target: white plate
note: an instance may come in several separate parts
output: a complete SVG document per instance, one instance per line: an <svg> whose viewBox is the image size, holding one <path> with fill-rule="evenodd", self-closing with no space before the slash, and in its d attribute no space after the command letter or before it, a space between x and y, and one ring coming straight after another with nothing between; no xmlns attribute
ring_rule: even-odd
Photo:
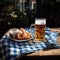
<svg viewBox="0 0 60 60"><path fill-rule="evenodd" d="M29 41L33 39L32 35L31 38L23 40L14 39L9 35L11 40L12 40L16 42L24 42ZM9 31L15 31L17 29L12 29Z"/></svg>
<svg viewBox="0 0 60 60"><path fill-rule="evenodd" d="M33 38L22 40L20 40L14 39L10 37L10 39L16 42L24 42L32 40Z"/></svg>

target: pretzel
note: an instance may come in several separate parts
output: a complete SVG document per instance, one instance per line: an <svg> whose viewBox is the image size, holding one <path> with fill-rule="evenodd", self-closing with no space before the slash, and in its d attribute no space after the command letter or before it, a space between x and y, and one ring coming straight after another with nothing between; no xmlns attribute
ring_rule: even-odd
<svg viewBox="0 0 60 60"><path fill-rule="evenodd" d="M23 33L24 34L19 34L15 35L18 37L16 38L20 40L27 39L31 38L31 34L23 28L20 28L20 29Z"/></svg>

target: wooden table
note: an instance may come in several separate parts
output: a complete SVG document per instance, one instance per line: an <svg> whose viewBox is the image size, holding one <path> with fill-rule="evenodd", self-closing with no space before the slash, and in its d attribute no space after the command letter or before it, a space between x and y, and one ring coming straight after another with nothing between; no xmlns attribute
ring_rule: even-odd
<svg viewBox="0 0 60 60"><path fill-rule="evenodd" d="M48 50L40 50L38 53L37 51L33 53L25 55L28 56L47 56L56 55L60 55L60 49L52 49ZM59 35L58 36L57 41L60 45L60 28L51 28L51 31L58 31Z"/></svg>
<svg viewBox="0 0 60 60"><path fill-rule="evenodd" d="M25 56L43 56L56 55L60 55L60 49L51 49L49 50L40 50L39 52L37 51L33 53L28 54ZM60 45L60 28L51 28L51 31L58 31L59 35L58 36L57 41Z"/></svg>
<svg viewBox="0 0 60 60"><path fill-rule="evenodd" d="M20 57L16 60L29 60L27 59L32 60L49 60L50 59L57 60L57 58L55 56L60 56L60 49L51 49L47 50L41 50L38 52L37 50L36 52L27 54L21 57L20 59ZM58 31L59 35L58 36L57 41L60 45L60 28L51 28L51 31ZM54 56L54 57L51 58L50 56ZM8 31L7 34L9 34ZM59 58L60 58L60 57L57 57ZM49 57L46 57L47 56Z"/></svg>

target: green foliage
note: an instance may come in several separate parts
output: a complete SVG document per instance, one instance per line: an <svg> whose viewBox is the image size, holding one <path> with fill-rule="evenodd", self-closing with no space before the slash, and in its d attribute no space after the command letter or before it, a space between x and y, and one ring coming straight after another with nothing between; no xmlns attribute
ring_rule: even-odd
<svg viewBox="0 0 60 60"><path fill-rule="evenodd" d="M23 26L24 27L28 26L29 23L27 15L24 15L24 13L20 12L19 8L14 8L16 7L14 1L15 0L0 0L0 10L1 8L0 13L0 18L3 18L4 20L7 19L5 20L10 20L18 22L18 24Z"/></svg>

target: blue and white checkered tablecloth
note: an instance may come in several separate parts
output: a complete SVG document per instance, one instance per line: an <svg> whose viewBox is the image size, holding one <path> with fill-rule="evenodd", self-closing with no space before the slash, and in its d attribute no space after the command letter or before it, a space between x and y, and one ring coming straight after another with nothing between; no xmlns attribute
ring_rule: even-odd
<svg viewBox="0 0 60 60"><path fill-rule="evenodd" d="M24 42L16 42L12 41L8 35L4 35L0 41L0 60L15 60L19 57L20 57L25 54L37 51L43 49L47 49L49 47L60 48L60 44L59 46L57 42L56 42L58 34L58 32L53 32L50 30L51 29L46 27L45 34L46 32L45 37L47 41L45 42L40 42L36 43L38 42L34 43L29 43L28 41ZM26 30L27 30L32 33L33 36L34 34L34 29L33 28L31 29L26 28Z"/></svg>

